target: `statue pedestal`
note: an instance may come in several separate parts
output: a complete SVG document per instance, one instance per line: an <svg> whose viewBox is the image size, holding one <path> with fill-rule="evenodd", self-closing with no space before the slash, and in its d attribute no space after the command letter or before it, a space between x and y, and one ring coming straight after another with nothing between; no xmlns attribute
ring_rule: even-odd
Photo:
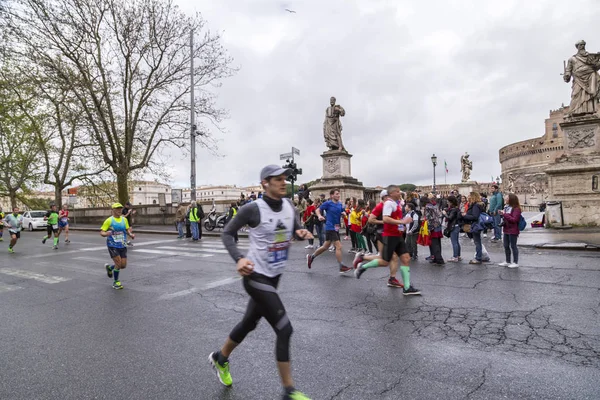
<svg viewBox="0 0 600 400"><path fill-rule="evenodd" d="M600 215L595 207L600 203L600 189L599 185L600 175L600 117L589 117L561 123L561 128L564 134L564 154L556 159L554 163L549 164L545 171L548 176L549 193L547 201L558 201L562 202L565 224L574 225L581 225L600 226Z"/></svg>
<svg viewBox="0 0 600 400"><path fill-rule="evenodd" d="M351 161L352 155L344 151L334 150L330 150L324 152L321 156L323 159L323 177L314 185L309 189L314 199L323 193L328 200L330 189L339 189L342 201L350 197L355 197L361 200L364 196L364 188L363 183L352 177L351 172Z"/></svg>
<svg viewBox="0 0 600 400"><path fill-rule="evenodd" d="M478 183L473 181L468 181L470 182L463 182L459 184L454 185L452 186L456 186L460 195L468 197L471 192L478 191L479 189L479 185Z"/></svg>

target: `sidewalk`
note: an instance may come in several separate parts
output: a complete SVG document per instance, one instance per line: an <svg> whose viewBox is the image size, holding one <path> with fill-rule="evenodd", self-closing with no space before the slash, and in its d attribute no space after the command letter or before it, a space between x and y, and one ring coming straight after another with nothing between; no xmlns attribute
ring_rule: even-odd
<svg viewBox="0 0 600 400"><path fill-rule="evenodd" d="M576 228L569 230L559 230L540 228L531 228L529 224L527 229L521 233L518 242L518 246L545 249L580 250L600 251L600 228ZM171 234L175 237L178 233L173 225L134 225L134 232L146 234ZM99 226L88 224L71 224L69 229L83 231L99 231ZM223 231L219 229L210 232L203 229L203 236L210 237L219 237ZM247 232L240 232L239 237L247 237Z"/></svg>

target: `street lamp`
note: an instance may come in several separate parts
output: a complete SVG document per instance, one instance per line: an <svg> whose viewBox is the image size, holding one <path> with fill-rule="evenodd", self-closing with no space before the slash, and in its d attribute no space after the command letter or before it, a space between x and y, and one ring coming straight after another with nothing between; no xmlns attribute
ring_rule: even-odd
<svg viewBox="0 0 600 400"><path fill-rule="evenodd" d="M437 158L435 154L433 154L431 158L431 159L433 166L433 193L436 194L436 181L435 168L437 164Z"/></svg>

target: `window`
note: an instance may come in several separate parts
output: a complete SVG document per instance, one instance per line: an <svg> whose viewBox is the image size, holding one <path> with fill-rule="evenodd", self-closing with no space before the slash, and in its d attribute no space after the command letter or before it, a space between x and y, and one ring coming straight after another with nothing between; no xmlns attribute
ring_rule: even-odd
<svg viewBox="0 0 600 400"><path fill-rule="evenodd" d="M153 200L153 204L156 204L158 202L155 200Z"/></svg>
<svg viewBox="0 0 600 400"><path fill-rule="evenodd" d="M165 189L165 192L168 192L168 189Z"/></svg>
<svg viewBox="0 0 600 400"><path fill-rule="evenodd" d="M138 190L141 191L142 191L142 188L140 186Z"/></svg>
<svg viewBox="0 0 600 400"><path fill-rule="evenodd" d="M553 123L552 128L553 134L553 138L557 138L558 136L558 128L556 123Z"/></svg>
<svg viewBox="0 0 600 400"><path fill-rule="evenodd" d="M600 176L598 175L593 175L592 178L592 191L598 191L599 189L599 182Z"/></svg>

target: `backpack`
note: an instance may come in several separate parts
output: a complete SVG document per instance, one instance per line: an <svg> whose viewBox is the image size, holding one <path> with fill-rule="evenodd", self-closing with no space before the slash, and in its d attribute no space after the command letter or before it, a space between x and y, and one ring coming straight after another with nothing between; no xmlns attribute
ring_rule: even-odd
<svg viewBox="0 0 600 400"><path fill-rule="evenodd" d="M519 220L518 225L519 231L523 231L527 226L527 223L523 215L521 215Z"/></svg>

